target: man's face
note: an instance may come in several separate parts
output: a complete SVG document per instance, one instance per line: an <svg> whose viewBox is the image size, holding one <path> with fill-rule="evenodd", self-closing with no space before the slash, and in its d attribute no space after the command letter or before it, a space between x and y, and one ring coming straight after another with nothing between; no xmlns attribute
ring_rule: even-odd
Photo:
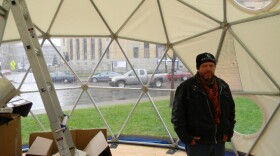
<svg viewBox="0 0 280 156"><path fill-rule="evenodd" d="M198 70L200 76L205 80L209 82L209 80L210 82L213 76L214 76L215 72L216 65L212 62L206 62L202 64L201 64Z"/></svg>

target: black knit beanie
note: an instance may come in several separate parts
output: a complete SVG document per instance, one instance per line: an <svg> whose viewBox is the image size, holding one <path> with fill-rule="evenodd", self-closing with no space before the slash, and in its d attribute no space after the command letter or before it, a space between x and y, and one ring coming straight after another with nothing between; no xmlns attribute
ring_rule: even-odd
<svg viewBox="0 0 280 156"><path fill-rule="evenodd" d="M206 52L204 53L200 53L202 54L197 55L196 60L196 68L199 69L200 65L206 62L213 62L215 65L216 63L215 57L211 54Z"/></svg>

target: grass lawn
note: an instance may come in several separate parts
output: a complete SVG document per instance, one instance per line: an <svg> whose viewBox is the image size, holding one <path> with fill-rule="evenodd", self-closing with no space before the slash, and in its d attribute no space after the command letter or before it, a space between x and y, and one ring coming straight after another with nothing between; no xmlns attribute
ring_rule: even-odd
<svg viewBox="0 0 280 156"><path fill-rule="evenodd" d="M128 121L121 134L143 135L148 136L164 137L168 137L168 133L167 133L156 112L154 108L150 102L144 102L138 104L131 117ZM242 97L235 97L236 109L236 125L235 130L243 134L251 134L256 132L260 129L262 122L262 116L261 112L257 106L254 102L246 98ZM79 109L75 110L70 119L67 126L71 129L103 128L107 128L104 122L98 112L95 108L87 108L83 109ZM99 109L110 128L113 134L113 135L117 135L134 105L134 103L130 104L126 104L111 106L107 106L99 107ZM167 127L170 132L172 137L176 138L177 137L173 129L173 127L170 121L171 117L171 109L169 106L169 100L164 100L160 101L155 101L155 104L159 112ZM30 116L22 118L22 143L27 145L29 134L38 131L42 131L42 129L37 123L32 116L28 115ZM50 131L48 118L46 114L40 114L36 116L41 122L48 132ZM108 135L112 135L111 134L108 129ZM69 114L69 111L64 113Z"/></svg>

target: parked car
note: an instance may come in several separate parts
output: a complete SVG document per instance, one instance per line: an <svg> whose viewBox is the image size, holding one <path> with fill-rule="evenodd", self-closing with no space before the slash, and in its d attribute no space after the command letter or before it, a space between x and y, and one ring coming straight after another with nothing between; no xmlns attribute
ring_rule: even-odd
<svg viewBox="0 0 280 156"><path fill-rule="evenodd" d="M186 80L191 77L192 77L192 74L190 72L178 70L174 72L174 81L177 80L181 80L182 81ZM172 73L171 72L167 74L166 77L167 80L171 81Z"/></svg>
<svg viewBox="0 0 280 156"><path fill-rule="evenodd" d="M115 76L110 79L109 84L111 86L121 87L125 87L127 85L139 85L140 83L139 78L145 85L153 74L148 74L147 70L145 69L135 69L136 74L138 75L139 79L136 77L135 73L131 70L124 74L120 76ZM166 73L161 73L163 74L155 74L151 80L150 82L150 86L153 86L158 88L162 87L163 82L167 81L166 80Z"/></svg>
<svg viewBox="0 0 280 156"><path fill-rule="evenodd" d="M74 75L64 72L51 72L50 75L53 82L58 82L71 83L75 81L76 81L76 77Z"/></svg>
<svg viewBox="0 0 280 156"><path fill-rule="evenodd" d="M18 68L17 71L20 72L26 72L28 70L24 68Z"/></svg>
<svg viewBox="0 0 280 156"><path fill-rule="evenodd" d="M106 72L102 72L92 76L91 78L91 82L95 83L98 82L102 82L100 81L104 82L108 82L110 78L116 76L120 76L121 74L116 72L110 71L104 71Z"/></svg>
<svg viewBox="0 0 280 156"><path fill-rule="evenodd" d="M7 69L2 69L4 70L0 70L0 72L4 75L9 75L13 72L12 71Z"/></svg>

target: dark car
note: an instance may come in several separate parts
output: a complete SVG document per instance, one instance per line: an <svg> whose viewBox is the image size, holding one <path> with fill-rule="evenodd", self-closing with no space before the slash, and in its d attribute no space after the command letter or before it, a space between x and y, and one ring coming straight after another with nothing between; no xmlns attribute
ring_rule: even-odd
<svg viewBox="0 0 280 156"><path fill-rule="evenodd" d="M51 78L53 82L59 82L70 83L76 81L76 77L71 74L64 72L54 72L50 73Z"/></svg>
<svg viewBox="0 0 280 156"><path fill-rule="evenodd" d="M95 82L102 82L100 81L104 82L108 82L111 77L123 75L121 74L116 72L110 71L104 71L106 72L102 72L92 76L91 78L91 82L97 83Z"/></svg>
<svg viewBox="0 0 280 156"><path fill-rule="evenodd" d="M177 70L177 71L174 72L174 80L179 80L183 81L188 79L188 78L192 77L192 74L190 72ZM171 72L166 75L167 80L171 81L172 73Z"/></svg>

